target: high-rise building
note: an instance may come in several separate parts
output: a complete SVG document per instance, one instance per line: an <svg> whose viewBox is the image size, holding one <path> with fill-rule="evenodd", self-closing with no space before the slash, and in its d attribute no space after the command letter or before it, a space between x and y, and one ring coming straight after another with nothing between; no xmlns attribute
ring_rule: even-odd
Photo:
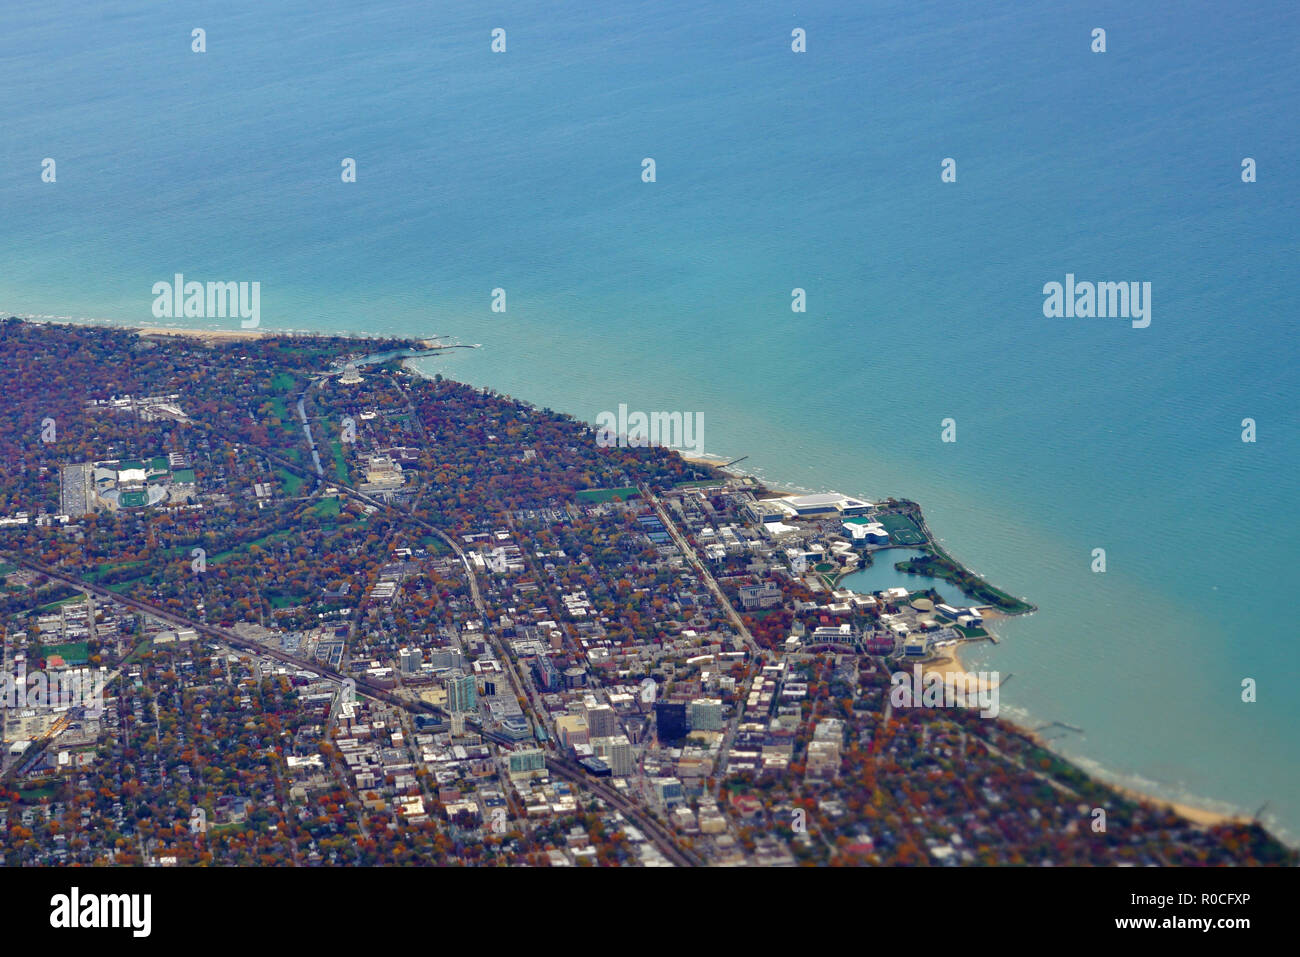
<svg viewBox="0 0 1300 957"><path fill-rule="evenodd" d="M631 775L635 767L631 743L626 735L620 734L615 736L592 738L591 743L594 753L608 764L614 777L625 777Z"/></svg>
<svg viewBox="0 0 1300 957"><path fill-rule="evenodd" d="M534 660L534 669L538 682L543 689L548 691L553 690L561 684L561 678L551 659L542 655Z"/></svg>
<svg viewBox="0 0 1300 957"><path fill-rule="evenodd" d="M640 744L644 735L646 728L646 721L643 717L637 716L633 716L628 718L625 724L626 735L633 744Z"/></svg>
<svg viewBox="0 0 1300 957"><path fill-rule="evenodd" d="M419 674L423 660L423 655L421 649L403 648L399 651L399 667L401 674L406 675Z"/></svg>
<svg viewBox="0 0 1300 957"><path fill-rule="evenodd" d="M453 712L472 712L477 710L477 695L476 680L474 675L454 670L444 681L447 698L447 710Z"/></svg>
<svg viewBox="0 0 1300 957"><path fill-rule="evenodd" d="M660 700L655 703L655 713L656 729L658 737L661 741L671 741L684 737L687 732L687 707L685 703Z"/></svg>
<svg viewBox="0 0 1300 957"><path fill-rule="evenodd" d="M837 719L823 719L817 725L813 734L813 739L809 744L805 763L807 777L825 780L832 780L838 776L841 765L841 750L843 742L843 722Z"/></svg>
<svg viewBox="0 0 1300 957"><path fill-rule="evenodd" d="M613 735L618 731L617 719L612 708L607 705L597 705L586 708L586 718L592 737L605 737Z"/></svg>
<svg viewBox="0 0 1300 957"><path fill-rule="evenodd" d="M692 730L715 731L721 731L723 726L722 711L722 703L719 699L700 698L692 701L689 710L689 725Z"/></svg>
<svg viewBox="0 0 1300 957"><path fill-rule="evenodd" d="M459 650L451 649L440 649L432 652L430 659L434 669L438 671L449 669L465 669L465 660L463 655Z"/></svg>

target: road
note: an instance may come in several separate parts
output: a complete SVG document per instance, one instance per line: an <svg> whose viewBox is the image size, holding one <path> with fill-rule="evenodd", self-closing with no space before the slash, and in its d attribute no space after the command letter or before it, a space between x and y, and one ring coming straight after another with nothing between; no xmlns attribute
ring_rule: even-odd
<svg viewBox="0 0 1300 957"><path fill-rule="evenodd" d="M756 661L762 650L716 580L672 519L666 507L648 486L644 483L639 486L640 493L654 508L660 520L686 559L693 566L709 588L719 605L743 640L751 655ZM714 794L718 794L733 744L744 715L746 694L742 692L734 714L727 724L717 761ZM752 689L753 677L749 685Z"/></svg>
<svg viewBox="0 0 1300 957"><path fill-rule="evenodd" d="M660 500L646 484L642 483L637 487L641 494L654 508L660 520L687 561L691 563L714 595L715 599L745 643L751 654L755 656L761 653L761 648L710 572L673 521Z"/></svg>

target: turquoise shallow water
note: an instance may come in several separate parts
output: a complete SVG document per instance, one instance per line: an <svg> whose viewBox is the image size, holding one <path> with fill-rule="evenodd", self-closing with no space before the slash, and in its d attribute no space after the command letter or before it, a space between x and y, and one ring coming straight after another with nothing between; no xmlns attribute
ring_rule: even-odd
<svg viewBox="0 0 1300 957"><path fill-rule="evenodd" d="M889 2L844 12L829 4L631 3L589 11L518 2L482 14L474 4L231 3L220 10L182 2L165 5L69 3L0 11L0 310L147 323L153 282L172 278L260 281L264 327L448 335L484 345L420 364L584 417L628 408L702 413L705 450L738 457L772 480L860 495L914 497L955 556L1042 610L1000 626L1005 642L970 653L971 666L1010 673L1003 714L1084 727L1059 747L1091 767L1170 797L1253 811L1300 835L1300 658L1289 614L1296 544L1297 77L1290 65L1300 29L1293 5L1188 3L1178 16L1116 3L989 6ZM1085 280L1152 282L1152 324L1042 317L1042 286L1070 272ZM1092 27L1108 29L1108 53L1088 52ZM789 52L792 27L808 30L808 54ZM507 28L507 53L491 54L489 30ZM1259 182L1239 181L1243 156L1258 160ZM207 29L208 53L190 53L192 27ZM340 183L341 158L357 159L357 183ZM957 159L958 182L940 183L942 158ZM1240 421L1257 420L1259 442L1240 442ZM40 182L42 158L57 159L57 183ZM1245 677L1260 682L1256 704L1239 700ZM808 312L790 312L792 288L807 290ZM957 442L940 442L941 420L956 419ZM640 181L645 156L657 160L657 183ZM1107 549L1107 573L1089 571L1096 547ZM506 313L488 308L496 287L507 291Z"/></svg>

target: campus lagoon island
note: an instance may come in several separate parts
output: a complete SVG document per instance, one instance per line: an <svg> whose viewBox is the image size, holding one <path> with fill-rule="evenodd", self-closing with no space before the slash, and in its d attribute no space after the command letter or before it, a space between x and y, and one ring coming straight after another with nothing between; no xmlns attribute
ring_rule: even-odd
<svg viewBox="0 0 1300 957"><path fill-rule="evenodd" d="M787 649L828 644L925 662L940 656L940 650L969 640L996 639L986 627L986 613L1010 616L1032 611L1034 606L1001 592L957 564L934 540L917 503L891 499L881 504L831 492L754 498L743 510L763 536L774 543L790 569L818 594L829 592L829 602L806 604L803 609L841 616L868 609L878 615L874 629L831 623L806 634L798 630L786 642ZM724 552L716 545L706 546L706 554L716 558Z"/></svg>

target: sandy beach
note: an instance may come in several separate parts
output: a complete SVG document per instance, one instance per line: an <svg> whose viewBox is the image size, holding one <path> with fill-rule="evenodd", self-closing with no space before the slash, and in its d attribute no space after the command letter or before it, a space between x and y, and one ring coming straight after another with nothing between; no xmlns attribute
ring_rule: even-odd
<svg viewBox="0 0 1300 957"><path fill-rule="evenodd" d="M253 329L237 328L211 329L147 326L101 320L88 320L82 321L70 319L21 316L24 321L47 325L68 326L98 329L112 329L127 332L133 332L141 336L167 336L184 337L215 341L222 340L245 340L280 335L316 335L311 333L299 333L287 330Z"/></svg>
<svg viewBox="0 0 1300 957"><path fill-rule="evenodd" d="M695 455L688 454L678 451L684 460L693 464L709 466L719 469L725 475L737 478L752 478L771 494L777 496L808 494L808 490L770 484L762 479L734 469L724 469L720 467L730 461L727 457L707 454Z"/></svg>
<svg viewBox="0 0 1300 957"><path fill-rule="evenodd" d="M355 339L359 337L343 333L327 333L291 330L229 328L224 329L178 328L164 327L128 327L141 336L168 336L190 338L209 343L232 341L241 341L284 336L300 338L332 338ZM439 337L426 338L415 340L424 352L432 353L459 348L477 348L439 341ZM365 341L380 342L390 341L388 337L377 337ZM418 358L422 356L417 355L406 358Z"/></svg>
<svg viewBox="0 0 1300 957"><path fill-rule="evenodd" d="M160 336L175 336L208 340L231 340L254 339L277 335L288 335L294 333L278 332L273 330L253 329L200 329L157 327L138 327L133 330L139 335Z"/></svg>
<svg viewBox="0 0 1300 957"><path fill-rule="evenodd" d="M286 329L256 328L198 328L143 325L102 321L78 321L48 318L20 317L27 321L49 325L58 325L115 330L134 333L139 336L191 338L210 342L250 340L274 337L325 338L358 338L342 333L338 334ZM431 350L447 346L430 346Z"/></svg>
<svg viewBox="0 0 1300 957"><path fill-rule="evenodd" d="M955 676L968 676L966 682L968 687L975 678L977 673L968 672L961 662L959 652L960 645L952 645L939 650L942 657L922 664L924 674L937 673L943 676L946 684ZM987 680L980 685L989 689L998 687L999 682L995 680Z"/></svg>
<svg viewBox="0 0 1300 957"><path fill-rule="evenodd" d="M719 456L697 455L688 454L678 451L681 458L690 463L696 465L700 465L717 468L727 475L734 475L735 473L719 468L729 460Z"/></svg>
<svg viewBox="0 0 1300 957"><path fill-rule="evenodd" d="M1163 800L1154 796L1106 782L1102 783L1132 800L1152 806L1172 809L1175 813L1200 826L1212 826L1228 824L1249 824L1252 820L1246 816L1225 814L1199 808L1183 803Z"/></svg>

